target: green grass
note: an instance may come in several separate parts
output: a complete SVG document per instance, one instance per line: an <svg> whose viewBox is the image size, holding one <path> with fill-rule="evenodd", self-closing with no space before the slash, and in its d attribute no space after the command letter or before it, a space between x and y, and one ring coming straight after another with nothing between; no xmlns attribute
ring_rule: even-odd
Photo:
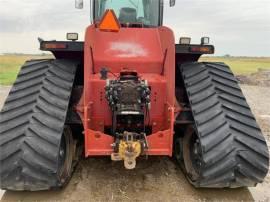
<svg viewBox="0 0 270 202"><path fill-rule="evenodd" d="M256 72L259 68L266 69L270 69L270 58L261 58L239 57L227 57L229 58L221 57L203 57L199 60L201 61L216 62L223 62L230 66L235 74L247 74ZM47 56L15 55L3 55L5 56L0 56L0 85L12 85L16 78L21 66L23 65L26 60L35 59L46 58L51 57L53 56Z"/></svg>
<svg viewBox="0 0 270 202"><path fill-rule="evenodd" d="M42 59L47 58L52 56L45 56L27 55L1 55L0 58L0 85L12 85L13 81L14 82L21 67L25 62L26 61L32 59Z"/></svg>
<svg viewBox="0 0 270 202"><path fill-rule="evenodd" d="M229 58L221 57L203 57L199 60L201 61L214 62L223 62L230 66L233 72L238 75L244 75L256 72L259 69L270 69L270 58L261 58L241 57L227 57Z"/></svg>

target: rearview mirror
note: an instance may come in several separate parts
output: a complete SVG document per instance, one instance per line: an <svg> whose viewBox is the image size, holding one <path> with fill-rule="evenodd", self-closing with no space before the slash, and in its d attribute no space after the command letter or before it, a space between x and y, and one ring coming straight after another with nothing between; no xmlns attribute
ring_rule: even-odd
<svg viewBox="0 0 270 202"><path fill-rule="evenodd" d="M75 0L75 8L78 9L83 9L84 5L83 4L83 0Z"/></svg>
<svg viewBox="0 0 270 202"><path fill-rule="evenodd" d="M176 6L175 5L175 0L170 0L170 7Z"/></svg>

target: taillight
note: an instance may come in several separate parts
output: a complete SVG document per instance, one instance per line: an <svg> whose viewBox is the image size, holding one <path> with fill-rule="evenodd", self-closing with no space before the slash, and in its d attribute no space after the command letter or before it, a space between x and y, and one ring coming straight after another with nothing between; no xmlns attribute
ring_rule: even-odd
<svg viewBox="0 0 270 202"><path fill-rule="evenodd" d="M57 43L49 42L51 43L46 43L42 46L46 49L66 49L67 48L67 44L63 43Z"/></svg>
<svg viewBox="0 0 270 202"><path fill-rule="evenodd" d="M208 46L210 47L206 46L194 46L190 47L190 52L206 53L213 53L213 51L212 47Z"/></svg>

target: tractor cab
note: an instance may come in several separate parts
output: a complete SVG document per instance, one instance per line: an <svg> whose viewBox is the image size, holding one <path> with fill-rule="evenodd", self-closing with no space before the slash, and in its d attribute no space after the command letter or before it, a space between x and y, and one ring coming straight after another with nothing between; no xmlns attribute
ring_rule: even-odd
<svg viewBox="0 0 270 202"><path fill-rule="evenodd" d="M127 1L111 0L93 0L93 15L94 22L99 22L102 18L106 10L110 9L114 11L117 18L122 27L130 26L153 27L159 27L162 23L163 4L161 0L131 0Z"/></svg>
<svg viewBox="0 0 270 202"><path fill-rule="evenodd" d="M162 25L163 17L163 10L164 4L163 0L129 0L125 1L113 0L91 0L91 6L92 18L95 23L97 23L101 21L104 15L107 10L113 10L116 16L122 27L157 27ZM76 0L76 8L83 9L83 0ZM174 6L176 1L170 0L170 6Z"/></svg>

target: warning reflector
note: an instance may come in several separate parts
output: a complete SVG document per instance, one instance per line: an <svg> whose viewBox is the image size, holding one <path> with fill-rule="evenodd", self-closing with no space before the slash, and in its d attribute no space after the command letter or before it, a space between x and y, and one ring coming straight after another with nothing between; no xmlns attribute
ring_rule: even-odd
<svg viewBox="0 0 270 202"><path fill-rule="evenodd" d="M99 29L102 31L118 32L120 29L120 25L118 20L116 16L114 11L112 9L108 9L104 14L102 19L99 25Z"/></svg>

